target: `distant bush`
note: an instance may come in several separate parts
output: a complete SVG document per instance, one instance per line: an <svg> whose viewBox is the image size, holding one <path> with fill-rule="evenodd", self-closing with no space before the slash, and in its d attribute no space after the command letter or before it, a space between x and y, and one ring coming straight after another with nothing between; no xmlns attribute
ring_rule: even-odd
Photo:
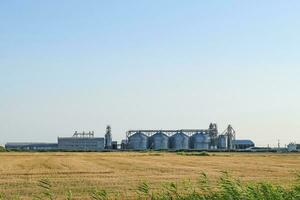
<svg viewBox="0 0 300 200"><path fill-rule="evenodd" d="M210 156L210 154L206 152L177 152L177 155L190 156Z"/></svg>
<svg viewBox="0 0 300 200"><path fill-rule="evenodd" d="M0 152L6 152L6 149L2 146L0 146Z"/></svg>

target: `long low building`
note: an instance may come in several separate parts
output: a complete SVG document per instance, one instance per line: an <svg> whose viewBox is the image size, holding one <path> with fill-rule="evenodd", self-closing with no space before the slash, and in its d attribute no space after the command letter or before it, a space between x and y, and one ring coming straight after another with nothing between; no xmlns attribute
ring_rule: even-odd
<svg viewBox="0 0 300 200"><path fill-rule="evenodd" d="M5 146L6 149L11 150L37 150L35 151L42 150L50 150L75 151L101 151L105 149L105 139L101 137L94 137L94 132L86 132L88 133L83 132L81 133L75 132L73 136L71 137L58 137L57 143L7 143ZM111 139L111 134L110 137ZM111 148L111 143L110 146Z"/></svg>
<svg viewBox="0 0 300 200"><path fill-rule="evenodd" d="M56 150L58 148L58 144L56 143L7 143L5 146L6 149L11 150Z"/></svg>
<svg viewBox="0 0 300 200"><path fill-rule="evenodd" d="M235 146L236 149L247 149L253 147L255 147L255 145L253 141L249 140L245 139L247 140L234 140L233 142Z"/></svg>

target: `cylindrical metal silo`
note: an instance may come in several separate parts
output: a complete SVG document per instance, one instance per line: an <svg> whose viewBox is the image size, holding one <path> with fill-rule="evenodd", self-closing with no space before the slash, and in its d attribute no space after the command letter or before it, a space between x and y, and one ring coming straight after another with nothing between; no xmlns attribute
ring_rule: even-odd
<svg viewBox="0 0 300 200"><path fill-rule="evenodd" d="M161 132L157 132L157 133L150 137L150 148L155 150L159 150L168 149L169 141L169 137L165 134Z"/></svg>
<svg viewBox="0 0 300 200"><path fill-rule="evenodd" d="M219 135L218 140L218 148L221 149L227 149L227 136L225 135Z"/></svg>
<svg viewBox="0 0 300 200"><path fill-rule="evenodd" d="M148 138L149 140L148 136L143 133L139 132L136 133L132 135L128 138L128 147L129 149L138 150L144 150L148 149Z"/></svg>
<svg viewBox="0 0 300 200"><path fill-rule="evenodd" d="M189 149L189 137L185 134L181 132L179 132L175 134L169 138L169 144L170 148L176 150L185 149Z"/></svg>
<svg viewBox="0 0 300 200"><path fill-rule="evenodd" d="M209 149L210 139L208 134L201 133L198 133L194 134L194 135L190 137L190 145L192 149Z"/></svg>

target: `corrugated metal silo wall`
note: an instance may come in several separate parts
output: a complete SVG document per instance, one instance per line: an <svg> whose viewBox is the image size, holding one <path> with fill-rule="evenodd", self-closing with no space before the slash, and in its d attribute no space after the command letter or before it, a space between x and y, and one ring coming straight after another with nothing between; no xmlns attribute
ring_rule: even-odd
<svg viewBox="0 0 300 200"><path fill-rule="evenodd" d="M190 145L191 149L209 149L209 142L210 142L208 137L210 137L206 134L201 133L198 133L194 134L194 135L190 137Z"/></svg>
<svg viewBox="0 0 300 200"><path fill-rule="evenodd" d="M220 135L218 138L218 148L221 149L227 149L227 136L225 135Z"/></svg>
<svg viewBox="0 0 300 200"><path fill-rule="evenodd" d="M128 148L134 150L144 150L148 149L149 137L142 133L135 133L135 134L129 137L128 140Z"/></svg>
<svg viewBox="0 0 300 200"><path fill-rule="evenodd" d="M189 149L189 137L183 133L176 133L175 135L171 136L169 140L169 144L170 148L176 150L185 149Z"/></svg>
<svg viewBox="0 0 300 200"><path fill-rule="evenodd" d="M169 138L166 134L162 133L157 133L152 136L151 135L150 142L150 148L155 150L159 150L168 149L169 147Z"/></svg>

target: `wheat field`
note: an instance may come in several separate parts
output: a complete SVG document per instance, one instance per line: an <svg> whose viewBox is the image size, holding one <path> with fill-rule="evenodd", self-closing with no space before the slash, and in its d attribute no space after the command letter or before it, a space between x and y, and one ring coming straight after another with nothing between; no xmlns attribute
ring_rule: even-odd
<svg viewBox="0 0 300 200"><path fill-rule="evenodd" d="M89 195L95 188L108 190L108 192L126 196L135 196L135 190L138 184L145 181L149 183L153 188L158 187L163 183L172 181L177 182L187 180L196 181L201 172L205 172L213 179L217 179L222 171L226 171L246 182L253 181L268 181L287 186L293 182L295 178L295 173L300 171L300 154L260 153L210 153L210 156L193 156L179 155L175 153L168 153L146 152L142 153L136 152L78 153L9 153L0 153L0 193L3 193L9 200L18 197L21 199L32 199L32 197L40 192L37 182L42 179L48 179L51 183L54 191L57 195L58 199L63 199L66 191L71 190L74 195L79 199L89 199Z"/></svg>

